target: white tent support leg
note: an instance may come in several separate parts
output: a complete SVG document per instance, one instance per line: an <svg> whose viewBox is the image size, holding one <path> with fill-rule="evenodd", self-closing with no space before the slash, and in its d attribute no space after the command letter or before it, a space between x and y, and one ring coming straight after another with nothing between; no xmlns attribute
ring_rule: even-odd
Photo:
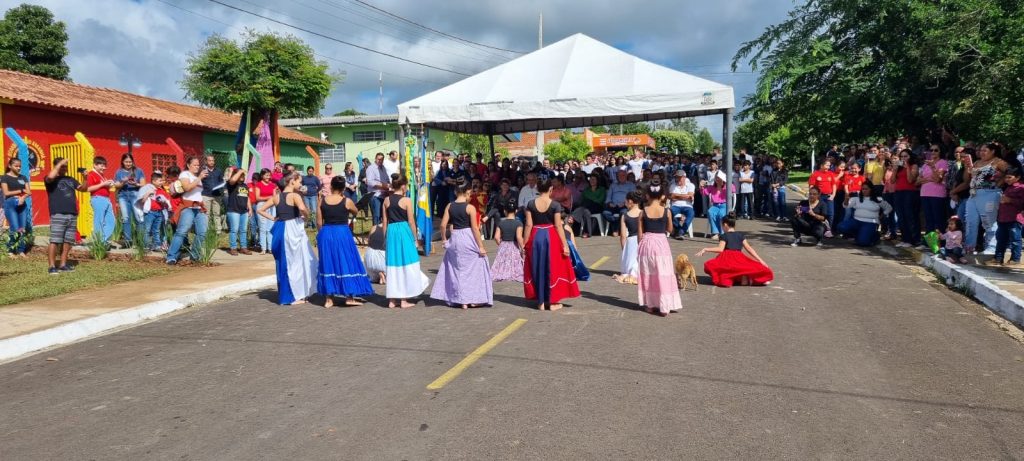
<svg viewBox="0 0 1024 461"><path fill-rule="evenodd" d="M723 143L722 147L725 158L726 186L727 207L732 203L733 197L733 193L732 189L733 185L733 157L732 134L732 125L733 109L727 109L723 114Z"/></svg>

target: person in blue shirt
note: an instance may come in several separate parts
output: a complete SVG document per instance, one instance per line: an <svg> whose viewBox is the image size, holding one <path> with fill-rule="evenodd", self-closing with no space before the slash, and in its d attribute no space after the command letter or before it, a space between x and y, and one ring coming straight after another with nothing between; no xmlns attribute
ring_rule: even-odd
<svg viewBox="0 0 1024 461"><path fill-rule="evenodd" d="M135 215L133 206L137 198L138 192L141 186L145 185L145 175L141 168L136 167L132 153L124 153L121 158L121 166L115 173L114 181L117 188L117 196L118 208L122 225L122 231L125 247L132 243L132 231L134 227L132 223L138 225L142 223Z"/></svg>
<svg viewBox="0 0 1024 461"><path fill-rule="evenodd" d="M634 183L627 180L627 170L620 170L616 172L616 182L609 187L605 202L605 209L602 214L606 222L611 223L619 222L619 218L626 210L626 198L629 193L637 189ZM613 231L613 235L617 235L617 231Z"/></svg>
<svg viewBox="0 0 1024 461"><path fill-rule="evenodd" d="M317 220L316 215L319 210L317 205L318 197L322 187L322 184L313 165L306 168L306 175L301 178L302 186L302 197L306 208L310 210L313 216L307 222L308 227L315 229Z"/></svg>

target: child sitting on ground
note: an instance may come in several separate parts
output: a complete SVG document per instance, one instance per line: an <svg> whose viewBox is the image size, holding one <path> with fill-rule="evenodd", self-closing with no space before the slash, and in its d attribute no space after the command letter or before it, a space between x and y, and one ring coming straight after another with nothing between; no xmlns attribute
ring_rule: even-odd
<svg viewBox="0 0 1024 461"><path fill-rule="evenodd" d="M754 286L768 285L774 279L774 274L748 242L744 234L735 230L737 217L735 213L731 213L722 220L724 232L718 246L702 249L695 256L700 257L707 253L719 253L718 256L705 262L704 267L705 272L710 276L714 285L721 287L732 287L735 283L745 286L756 285ZM749 253L749 257L743 254L744 250Z"/></svg>
<svg viewBox="0 0 1024 461"><path fill-rule="evenodd" d="M939 256L951 263L967 263L967 259L964 257L962 223L956 215L949 219L946 232L942 234L941 239L945 243L940 250Z"/></svg>

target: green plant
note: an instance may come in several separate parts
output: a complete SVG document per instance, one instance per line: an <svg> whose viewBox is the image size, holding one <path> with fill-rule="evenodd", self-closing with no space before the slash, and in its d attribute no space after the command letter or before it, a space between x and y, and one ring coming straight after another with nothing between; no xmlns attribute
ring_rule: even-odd
<svg viewBox="0 0 1024 461"><path fill-rule="evenodd" d="M144 258L148 251L145 242L145 231L142 225L133 220L131 222L131 234L132 238L131 245L133 259L139 261Z"/></svg>
<svg viewBox="0 0 1024 461"><path fill-rule="evenodd" d="M111 240L116 242L123 237L123 230L124 224L121 219L121 215L119 211L114 211L114 227L113 231L111 235ZM123 242L127 244L129 242Z"/></svg>
<svg viewBox="0 0 1024 461"><path fill-rule="evenodd" d="M106 258L109 252L109 247L106 242L104 242L94 235L90 239L87 245L88 252L93 259L98 261Z"/></svg>
<svg viewBox="0 0 1024 461"><path fill-rule="evenodd" d="M213 225L207 227L205 235L196 235L194 244L198 245L198 254L199 258L198 262L205 264L209 263L212 259L219 246L219 237Z"/></svg>

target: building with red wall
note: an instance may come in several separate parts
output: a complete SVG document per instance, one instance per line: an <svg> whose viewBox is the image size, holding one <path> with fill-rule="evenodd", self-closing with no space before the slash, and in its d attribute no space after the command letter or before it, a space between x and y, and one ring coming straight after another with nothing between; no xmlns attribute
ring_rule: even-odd
<svg viewBox="0 0 1024 461"><path fill-rule="evenodd" d="M29 147L31 172L23 166L23 172L31 174L34 224L47 224L49 216L43 179L50 171L54 146L76 142L75 133L83 134L94 150L94 155L107 158L111 178L127 148L119 144L124 135L141 140L141 146L132 148L136 162L148 175L154 168L165 169L171 165L182 166L186 158L202 155L209 151L204 144L204 135L211 133L234 133L239 125L239 116L215 110L141 96L116 90L87 86L0 69L0 127L13 128ZM317 146L325 144L321 140L283 127L280 131L282 143ZM0 168L5 171L7 159L17 156L17 146L5 136L0 135L0 149L4 160Z"/></svg>

